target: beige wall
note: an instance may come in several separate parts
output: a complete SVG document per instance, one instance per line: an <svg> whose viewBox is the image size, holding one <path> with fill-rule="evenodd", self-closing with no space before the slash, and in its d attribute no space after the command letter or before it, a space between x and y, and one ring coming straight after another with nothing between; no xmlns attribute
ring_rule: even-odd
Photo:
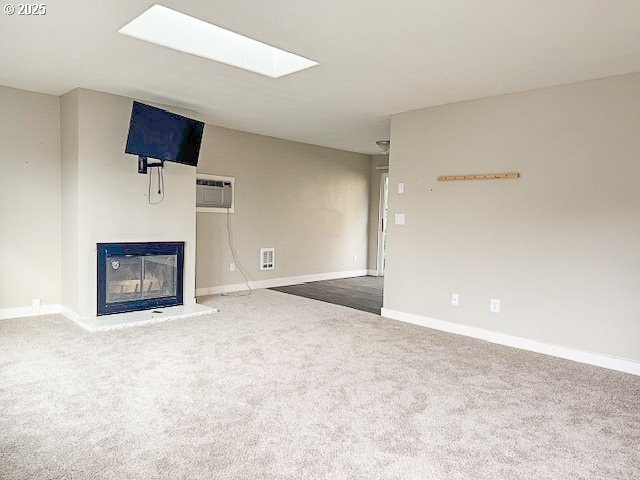
<svg viewBox="0 0 640 480"><path fill-rule="evenodd" d="M640 168L640 74L636 74L429 108L392 116L391 183L406 182L406 194L400 195L390 188L390 214L406 213L406 226L389 225L389 245L384 307L589 351L640 361ZM523 175L519 180L458 182L436 182L437 175L497 172L518 171ZM502 299L502 314L489 313L490 297ZM460 307L449 305L452 292L460 294Z"/></svg>
<svg viewBox="0 0 640 480"><path fill-rule="evenodd" d="M0 87L0 144L2 148L0 182L0 309L31 306L32 299L39 298L43 304L56 304L60 302L60 269L61 257L60 222L59 101L59 97Z"/></svg>
<svg viewBox="0 0 640 480"><path fill-rule="evenodd" d="M249 272L251 281L303 275L358 270L367 268L367 237L370 161L368 156L263 136L207 125L197 172L236 177L235 213L231 217L235 245L241 262ZM205 288L243 283L240 271L229 272L229 264L233 261L227 244L226 215L219 213L197 213L197 288ZM276 269L272 271L259 271L259 251L261 247L276 247Z"/></svg>
<svg viewBox="0 0 640 480"><path fill-rule="evenodd" d="M378 235L380 208L381 180L381 175L389 170L380 170L375 167L388 166L389 162L389 155L372 155L371 160L370 191L369 204L368 261L368 269L371 271L377 271L378 255Z"/></svg>
<svg viewBox="0 0 640 480"><path fill-rule="evenodd" d="M195 302L195 168L167 162L164 170L165 200L156 206L148 203L148 176L137 174L137 158L124 153L133 99L82 89L77 91L78 152L77 161L73 163L73 156L63 155L63 162L70 158L70 171L63 174L63 179L71 179L71 188L77 188L76 202L65 202L65 210L70 209L69 218L77 213L77 295L77 307L68 306L84 317L96 316L96 244L103 242L156 241L185 241L184 300L186 304ZM63 115L69 109L73 109L73 93L63 96ZM74 293L65 298L74 298ZM77 177L77 185L72 184ZM65 105L68 99L71 105Z"/></svg>
<svg viewBox="0 0 640 480"><path fill-rule="evenodd" d="M79 235L78 216L78 147L79 137L78 90L74 90L60 97L60 123L61 129L60 144L61 178L62 187L61 196L62 213L61 217L62 233L62 259L61 278L62 304L74 311L79 311L79 278L78 239Z"/></svg>
<svg viewBox="0 0 640 480"><path fill-rule="evenodd" d="M44 303L60 303L85 317L96 315L96 242L183 240L187 243L185 273L185 303L194 300L196 259L195 168L169 163L165 167L166 199L160 206L147 204L147 176L136 174L136 159L124 152L132 99L78 88L58 98L0 87L0 100L9 107L0 114L2 144L10 146L3 162L1 247L3 267L0 276L0 308L29 307L32 298L41 298ZM204 173L236 176L236 213L232 215L236 244L240 258L254 280L366 269L370 160L368 156L245 133L207 125L199 168ZM239 272L228 272L231 258L227 245L225 216L221 214L198 214L198 236L204 243L198 251L198 285L212 287L242 282ZM277 247L277 270L259 272L257 255L261 246Z"/></svg>

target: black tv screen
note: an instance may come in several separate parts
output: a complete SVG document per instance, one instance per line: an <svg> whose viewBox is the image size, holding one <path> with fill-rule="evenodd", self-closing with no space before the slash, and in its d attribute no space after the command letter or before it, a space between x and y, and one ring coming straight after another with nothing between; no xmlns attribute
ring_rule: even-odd
<svg viewBox="0 0 640 480"><path fill-rule="evenodd" d="M197 166L204 127L204 123L169 112L165 110L134 101L132 109L129 132L125 152L131 154L166 161L171 161L189 165Z"/></svg>

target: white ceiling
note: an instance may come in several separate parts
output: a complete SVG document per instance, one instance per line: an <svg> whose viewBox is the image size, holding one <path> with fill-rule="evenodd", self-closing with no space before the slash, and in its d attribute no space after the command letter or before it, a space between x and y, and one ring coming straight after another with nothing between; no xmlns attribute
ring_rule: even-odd
<svg viewBox="0 0 640 480"><path fill-rule="evenodd" d="M318 61L321 65L277 80L137 40L116 31L156 2L139 0L51 0L45 17L0 16L0 85L59 95L78 86L196 110L211 123L252 132L365 153L378 153L374 141L389 137L389 114L422 107L564 83L640 71L640 0L331 0L163 0L164 5L272 45Z"/></svg>

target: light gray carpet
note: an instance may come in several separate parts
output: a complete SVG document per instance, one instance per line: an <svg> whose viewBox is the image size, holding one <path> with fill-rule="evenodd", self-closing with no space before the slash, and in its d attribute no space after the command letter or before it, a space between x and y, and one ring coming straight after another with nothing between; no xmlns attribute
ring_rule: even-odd
<svg viewBox="0 0 640 480"><path fill-rule="evenodd" d="M408 325L347 308L263 289L248 298L210 297L207 302L222 309L217 315L103 333L87 334L60 315L0 321L0 477L4 479L395 479L640 479L640 378Z"/></svg>

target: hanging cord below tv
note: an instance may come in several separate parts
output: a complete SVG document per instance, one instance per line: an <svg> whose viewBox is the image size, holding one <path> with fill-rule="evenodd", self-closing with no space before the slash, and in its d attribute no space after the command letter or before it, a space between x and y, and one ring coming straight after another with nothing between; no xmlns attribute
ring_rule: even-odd
<svg viewBox="0 0 640 480"><path fill-rule="evenodd" d="M155 205L159 204L163 202L165 195L164 180L163 171L164 167L163 163L158 165L150 165L147 167L152 169L149 174L148 191L148 200L149 204ZM152 201L151 198L152 176L153 169L157 169L157 177L158 195L161 195L159 201Z"/></svg>
<svg viewBox="0 0 640 480"><path fill-rule="evenodd" d="M244 268L238 259L233 242L233 238L230 215L230 209L226 207L226 224L227 228L228 244L234 261L241 273L244 278L246 287L247 287L248 291L243 293L239 293L234 295L228 293L224 293L221 295L228 296L234 296L238 297L251 295L253 292L253 290L249 283L248 276Z"/></svg>

